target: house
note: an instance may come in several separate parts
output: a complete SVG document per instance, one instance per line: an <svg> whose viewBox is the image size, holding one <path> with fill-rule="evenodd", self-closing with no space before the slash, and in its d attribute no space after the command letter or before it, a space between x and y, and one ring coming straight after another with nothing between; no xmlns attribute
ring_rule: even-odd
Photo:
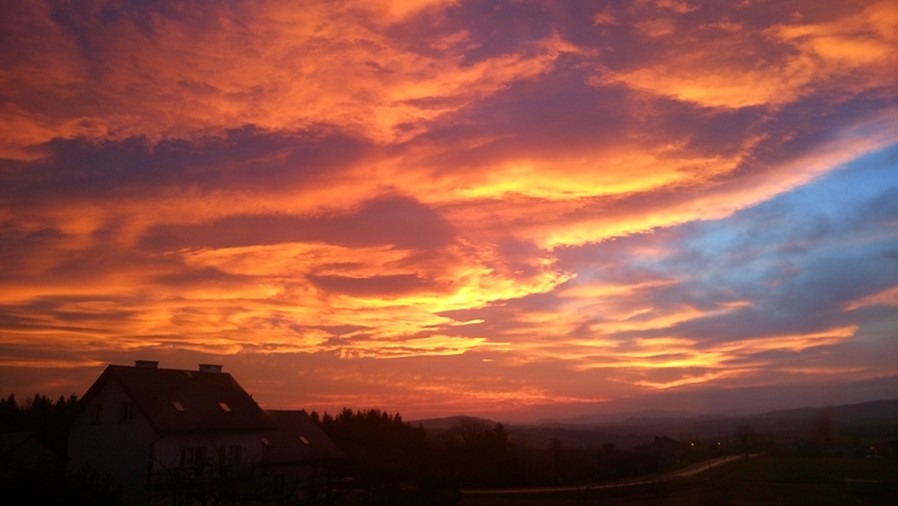
<svg viewBox="0 0 898 506"><path fill-rule="evenodd" d="M655 436L654 440L649 446L651 450L655 455L661 469L666 469L674 467L679 464L682 454L682 444L679 442L666 436Z"/></svg>
<svg viewBox="0 0 898 506"><path fill-rule="evenodd" d="M267 485L273 497L280 499L290 498L302 504L320 503L330 503L329 493L331 489L332 465L343 457L343 453L305 411L298 410L271 410L266 411L276 424L276 429L263 433L263 450L262 461L268 481Z"/></svg>
<svg viewBox="0 0 898 506"><path fill-rule="evenodd" d="M0 499L1 504L36 504L52 500L61 480L63 468L63 460L48 446L41 441L33 432L13 432L9 433L0 433Z"/></svg>
<svg viewBox="0 0 898 506"><path fill-rule="evenodd" d="M262 461L266 435L277 429L275 422L232 377L216 365L200 365L197 370L162 369L153 361L137 361L134 366L109 365L82 398L82 405L70 432L68 451L70 473L87 466L94 471L111 476L121 485L125 504L189 504L213 502L229 495L252 492L255 466Z"/></svg>
<svg viewBox="0 0 898 506"><path fill-rule="evenodd" d="M51 449L37 438L33 432L13 432L9 433L0 433L0 476L11 476L17 471L41 468L51 468L57 464L58 458Z"/></svg>

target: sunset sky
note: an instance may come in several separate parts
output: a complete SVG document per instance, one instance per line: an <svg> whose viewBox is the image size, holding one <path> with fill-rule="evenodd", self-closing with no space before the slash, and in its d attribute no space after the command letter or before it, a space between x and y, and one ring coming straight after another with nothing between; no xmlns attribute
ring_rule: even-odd
<svg viewBox="0 0 898 506"><path fill-rule="evenodd" d="M221 364L265 407L335 411L345 406L399 411L405 419L466 413L519 420L580 415L620 407L706 410L841 403L898 396L898 7L892 0L717 1L657 0L609 1L194 1L138 0L61 2L12 0L0 3L0 395L83 394L106 365L158 359L163 367L194 369L199 362Z"/></svg>

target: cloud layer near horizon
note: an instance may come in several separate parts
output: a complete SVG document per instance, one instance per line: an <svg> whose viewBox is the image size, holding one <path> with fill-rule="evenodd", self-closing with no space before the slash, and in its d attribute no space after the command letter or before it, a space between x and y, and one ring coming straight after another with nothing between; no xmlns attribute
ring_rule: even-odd
<svg viewBox="0 0 898 506"><path fill-rule="evenodd" d="M492 413L545 404L582 404L670 389L811 385L896 375L898 286L898 8L890 2L743 2L735 6L664 0L565 5L535 1L493 4L447 1L383 2L79 2L77 8L41 2L11 2L1 8L0 114L0 391L82 391L101 364L157 356L167 365L189 367L197 356L223 362L265 403L333 410L345 405L381 407L415 414Z"/></svg>

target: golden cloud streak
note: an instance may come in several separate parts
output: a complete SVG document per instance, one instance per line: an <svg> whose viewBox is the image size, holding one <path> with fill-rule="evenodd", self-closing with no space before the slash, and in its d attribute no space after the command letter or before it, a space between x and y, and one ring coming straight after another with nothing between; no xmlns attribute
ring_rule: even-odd
<svg viewBox="0 0 898 506"><path fill-rule="evenodd" d="M338 350L342 358L401 358L419 356L443 356L460 355L470 351L491 351L507 349L510 343L501 343L491 342L482 337L467 338L437 335L427 337L406 339L399 341L389 341L373 339L360 340L343 345L339 345Z"/></svg>
<svg viewBox="0 0 898 506"><path fill-rule="evenodd" d="M868 296L851 301L844 305L844 310L849 311L853 311L864 307L873 306L898 306L898 285L897 285Z"/></svg>
<svg viewBox="0 0 898 506"><path fill-rule="evenodd" d="M728 36L717 38L713 44L704 44L704 49L681 48L666 55L663 61L632 70L618 71L607 70L591 81L595 85L621 83L633 88L709 107L738 108L753 106L780 106L818 89L857 92L866 89L895 86L898 81L893 69L898 59L898 9L893 2L879 2L854 15L831 22L818 24L780 24L768 28L764 33L792 51L779 49L781 56L772 60L768 57L761 61L757 55L764 52L757 36L741 29L729 32ZM645 27L656 37L674 32L669 23L657 20Z"/></svg>
<svg viewBox="0 0 898 506"><path fill-rule="evenodd" d="M722 353L730 353L737 352L741 354L755 353L774 350L800 351L813 347L835 344L853 338L858 328L857 325L834 328L819 332L805 334L772 336L768 337L735 341L730 341L715 348Z"/></svg>
<svg viewBox="0 0 898 506"><path fill-rule="evenodd" d="M644 380L634 381L633 384L657 390L662 390L692 385L705 384L727 378L742 376L746 371L739 369L735 370L724 370L716 371L694 376L690 375L676 380L668 381L652 381Z"/></svg>
<svg viewBox="0 0 898 506"><path fill-rule="evenodd" d="M525 295L549 291L568 278L549 269L529 279L507 277L484 265L475 257L465 256L460 250L451 256L462 263L440 266L445 270L433 272L432 293L417 291L412 294L373 295L360 296L340 294L327 295L302 283L301 278L309 274L339 273L344 276L382 276L394 274L421 274L402 265L403 260L415 253L390 247L351 248L309 243L292 243L273 246L259 246L187 252L187 262L197 266L212 266L227 272L265 276L273 283L280 283L283 289L269 289L281 302L307 307L310 311L300 311L307 319L319 315L318 325L354 324L378 329L385 336L396 336L415 332L418 326L426 327L447 324L450 320L434 315L444 311L480 307L490 302L518 298Z"/></svg>
<svg viewBox="0 0 898 506"><path fill-rule="evenodd" d="M71 360L44 358L35 359L12 356L0 356L0 362L4 367L17 368L50 369L62 369L95 368L106 366L106 363L101 361L86 359Z"/></svg>
<svg viewBox="0 0 898 506"><path fill-rule="evenodd" d="M676 183L695 182L697 173L705 178L726 173L736 168L739 158L724 159L716 156L701 158L678 158L674 155L662 152L654 154L644 152L642 147L628 150L615 153L598 154L585 158L566 159L563 155L543 160L511 160L502 162L499 166L484 167L479 180L473 180L460 190L460 197L465 199L502 198L508 194L516 194L547 200L564 200L648 191Z"/></svg>
<svg viewBox="0 0 898 506"><path fill-rule="evenodd" d="M704 348L694 339L678 337L650 339L637 339L634 343L638 351L627 351L619 346L613 353L601 358L594 355L589 355L586 348L581 348L580 355L589 357L574 365L576 371L601 370L621 371L616 381L644 387L663 389L698 384L731 377L739 377L770 366L769 361L758 359L749 364L746 360L757 354L769 351L800 352L810 348L833 345L851 339L857 332L858 326L846 326L805 334L772 336L724 342ZM681 374L680 378L668 381L633 380L631 375L666 370ZM695 368L702 370L700 374L690 373ZM740 367L733 367L734 362L746 364Z"/></svg>
<svg viewBox="0 0 898 506"><path fill-rule="evenodd" d="M151 31L144 30L122 17L91 36L99 63L90 66L78 52L60 49L77 46L66 32L55 27L41 3L24 15L40 25L44 40L34 46L31 59L9 66L0 88L8 97L22 93L16 85L21 75L48 76L47 83L32 79L28 84L47 97L45 104L66 101L68 117L61 118L46 109L0 110L0 124L16 126L0 131L5 153L31 156L20 148L55 138L145 136L152 139L216 134L226 129L252 124L264 129L298 130L324 124L383 143L405 140L424 131L428 122L505 88L509 83L537 76L549 70L563 46L555 35L537 43L532 54L506 54L466 64L462 54L467 42L456 34L435 34L429 44L443 48L437 55L390 38L383 22L394 23L428 8L439 8L453 2L413 2L403 6L381 4L361 8L338 2L268 2L220 9L217 16L204 16L185 5L182 20L159 14L150 17ZM71 99L81 94L93 94L89 103ZM85 18L101 16L99 12L84 11ZM141 101L133 100L135 90L139 90ZM90 74L88 68L101 68L101 72ZM80 117L73 128L71 116ZM25 32L19 36L33 41Z"/></svg>
<svg viewBox="0 0 898 506"><path fill-rule="evenodd" d="M759 173L740 187L728 187L712 183L704 185L704 190L693 199L672 202L662 207L619 208L613 215L586 215L581 219L571 219L562 225L556 221L536 221L521 233L533 238L548 249L563 246L576 246L647 231L652 229L669 227L692 221L722 219L741 209L746 208L795 188L832 169L856 159L864 153L874 152L898 140L898 124L894 110L881 112L842 132L840 136L831 142L793 160Z"/></svg>

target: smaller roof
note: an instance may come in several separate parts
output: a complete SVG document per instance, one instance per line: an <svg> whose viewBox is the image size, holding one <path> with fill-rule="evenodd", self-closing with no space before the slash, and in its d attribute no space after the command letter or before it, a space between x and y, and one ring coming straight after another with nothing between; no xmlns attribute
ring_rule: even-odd
<svg viewBox="0 0 898 506"><path fill-rule="evenodd" d="M268 410L268 415L275 421L277 428L263 434L263 444L266 448L266 459L270 462L276 464L302 463L343 458L343 453L337 446L309 416L304 410Z"/></svg>
<svg viewBox="0 0 898 506"><path fill-rule="evenodd" d="M31 432L9 432L5 433L0 433L0 457L11 452L22 444L31 439L39 442L35 436L35 434Z"/></svg>
<svg viewBox="0 0 898 506"><path fill-rule="evenodd" d="M15 432L13 433L0 433L0 476L13 470L24 469L45 462L52 462L57 457L53 450L38 439L33 432Z"/></svg>
<svg viewBox="0 0 898 506"><path fill-rule="evenodd" d="M273 429L274 423L245 390L228 373L142 367L109 365L83 397L83 401L86 406L109 381L118 383L132 400L136 409L142 413L153 427L159 432L253 431Z"/></svg>

